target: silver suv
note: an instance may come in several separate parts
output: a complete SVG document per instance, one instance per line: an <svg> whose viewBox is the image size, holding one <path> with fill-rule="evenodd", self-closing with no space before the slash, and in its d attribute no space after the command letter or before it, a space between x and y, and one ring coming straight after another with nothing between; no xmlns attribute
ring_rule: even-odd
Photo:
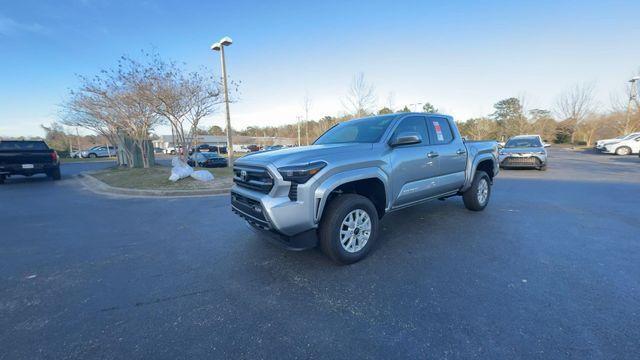
<svg viewBox="0 0 640 360"><path fill-rule="evenodd" d="M234 167L234 186L231 192L232 210L246 220L251 227L278 240L290 248L299 249L313 247L319 243L323 251L336 262L344 264L356 262L366 256L379 234L378 221L387 213L429 200L461 195L467 208L476 211L484 210L489 201L492 182L499 171L497 143L492 141L470 142L462 139L451 116L420 113L403 113L356 119L338 124L319 137L313 145L252 154L238 159Z"/></svg>
<svg viewBox="0 0 640 360"><path fill-rule="evenodd" d="M83 158L88 158L107 157L116 156L117 152L117 148L110 146L95 146L91 148L83 151L79 154Z"/></svg>

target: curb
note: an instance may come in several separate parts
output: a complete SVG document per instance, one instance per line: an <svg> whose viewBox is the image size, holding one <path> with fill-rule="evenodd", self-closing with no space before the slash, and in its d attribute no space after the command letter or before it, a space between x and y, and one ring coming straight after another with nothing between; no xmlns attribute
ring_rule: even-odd
<svg viewBox="0 0 640 360"><path fill-rule="evenodd" d="M77 175L76 176L83 184L87 189L95 193L106 195L121 195L132 196L155 197L183 197L206 196L224 195L229 193L231 188L201 190L156 190L134 189L115 187L109 185L85 172Z"/></svg>

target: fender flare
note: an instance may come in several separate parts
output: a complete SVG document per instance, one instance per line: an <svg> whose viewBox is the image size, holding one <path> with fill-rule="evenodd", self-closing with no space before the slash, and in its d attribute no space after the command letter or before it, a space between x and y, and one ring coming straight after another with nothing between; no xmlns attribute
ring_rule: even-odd
<svg viewBox="0 0 640 360"><path fill-rule="evenodd" d="M496 173L495 169L498 165L497 161L494 156L490 153L485 153L483 154L479 154L475 156L471 166L469 166L467 170L465 183L461 190L462 193L467 190L471 185L473 181L478 165L482 162L486 160L490 160L493 164L494 168L494 173Z"/></svg>
<svg viewBox="0 0 640 360"><path fill-rule="evenodd" d="M390 188L388 175L378 167L369 167L367 168L356 169L338 173L331 176L324 180L316 189L314 193L314 220L317 224L321 218L329 196L335 189L344 184L360 180L373 179L377 179L381 181L384 186L385 192L385 209L388 209L390 198Z"/></svg>

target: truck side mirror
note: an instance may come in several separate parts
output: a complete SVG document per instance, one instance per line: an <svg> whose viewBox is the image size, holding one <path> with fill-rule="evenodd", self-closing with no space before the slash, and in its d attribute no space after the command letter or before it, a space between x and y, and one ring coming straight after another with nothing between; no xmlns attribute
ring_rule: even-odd
<svg viewBox="0 0 640 360"><path fill-rule="evenodd" d="M416 144L421 142L422 140L419 134L415 132L404 132L396 135L392 141L391 140L390 146L394 147L396 146Z"/></svg>
<svg viewBox="0 0 640 360"><path fill-rule="evenodd" d="M544 147L546 148L552 146L550 144L546 143L544 143L543 146Z"/></svg>

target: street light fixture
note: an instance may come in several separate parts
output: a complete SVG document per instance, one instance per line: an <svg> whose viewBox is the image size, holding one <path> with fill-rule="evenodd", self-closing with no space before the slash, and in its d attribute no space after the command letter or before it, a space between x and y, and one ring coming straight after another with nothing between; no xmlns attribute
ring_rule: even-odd
<svg viewBox="0 0 640 360"><path fill-rule="evenodd" d="M229 37L223 37L219 42L215 43L211 46L211 50L220 52L221 60L222 71L224 92L224 98L226 111L226 115L227 149L229 160L229 167L233 168L234 159L233 156L233 148L231 126L230 119L229 102L227 80L226 66L225 62L224 47L232 45L232 39Z"/></svg>
<svg viewBox="0 0 640 360"><path fill-rule="evenodd" d="M634 102L636 103L637 111L640 111L640 103L638 100L638 89L635 84L640 80L640 76L636 76L627 81L631 84L630 85L629 99L628 103L626 115L626 124L630 124L630 120L632 104Z"/></svg>

